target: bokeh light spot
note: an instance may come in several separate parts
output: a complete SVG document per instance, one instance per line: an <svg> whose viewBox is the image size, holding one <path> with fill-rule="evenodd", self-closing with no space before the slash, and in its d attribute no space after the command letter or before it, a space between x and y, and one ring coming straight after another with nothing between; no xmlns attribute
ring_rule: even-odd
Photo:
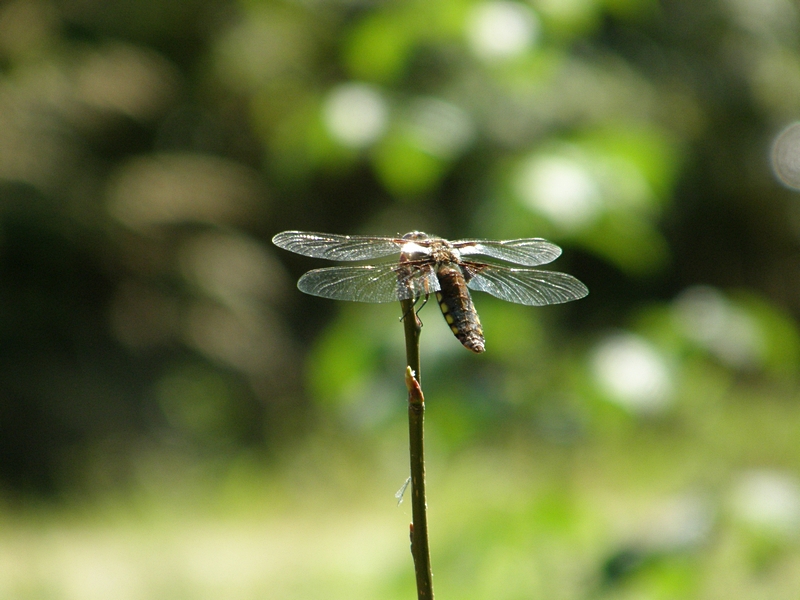
<svg viewBox="0 0 800 600"><path fill-rule="evenodd" d="M694 286L684 291L676 298L674 306L676 320L686 336L703 347L729 366L736 368L752 367L759 362L764 352L763 334L755 320L742 309L734 305L720 291L708 286Z"/></svg>
<svg viewBox="0 0 800 600"><path fill-rule="evenodd" d="M800 485L794 476L779 471L767 470L755 470L743 474L734 487L732 501L734 515L749 525L767 533L773 533L781 536L797 534L800 529Z"/></svg>
<svg viewBox="0 0 800 600"><path fill-rule="evenodd" d="M343 145L355 148L365 147L380 138L386 128L388 117L388 109L386 103L377 89L370 85L357 83L347 83L334 88L326 98L323 108L323 116L325 124L330 134Z"/></svg>
<svg viewBox="0 0 800 600"><path fill-rule="evenodd" d="M419 98L412 103L410 108L409 123L412 134L420 148L434 155L444 158L449 158L458 154L468 147L474 138L474 126L470 117L467 113L458 107L448 102L434 98Z"/></svg>
<svg viewBox="0 0 800 600"><path fill-rule="evenodd" d="M586 21L597 9L598 0L537 0L537 7L544 16L550 20L560 21L563 24L572 24L573 28L576 24Z"/></svg>
<svg viewBox="0 0 800 600"><path fill-rule="evenodd" d="M251 307L264 301L280 297L288 288L285 274L279 264L266 252L261 244L245 236L218 232L205 232L190 237L182 245L178 254L182 274L211 297L234 309Z"/></svg>
<svg viewBox="0 0 800 600"><path fill-rule="evenodd" d="M772 146L771 159L772 167L776 177L785 185L790 188L800 190L800 122L795 122L785 128L776 138Z"/></svg>
<svg viewBox="0 0 800 600"><path fill-rule="evenodd" d="M517 177L516 186L518 194L527 206L541 213L557 226L570 231L582 229L595 220L602 207L599 187L593 176L582 165L571 159L555 156L535 156L524 163Z"/></svg>
<svg viewBox="0 0 800 600"><path fill-rule="evenodd" d="M199 223L230 224L249 219L263 193L256 173L238 163L217 157L190 153L150 155L131 158L116 169L110 176L107 189L108 209L112 216L128 227L141 230L170 224Z"/></svg>
<svg viewBox="0 0 800 600"><path fill-rule="evenodd" d="M627 333L611 335L601 342L594 352L592 358L592 367L596 380L610 400L635 413L652 413L660 411L669 404L673 391L673 383L666 360L657 349L641 337Z"/></svg>
<svg viewBox="0 0 800 600"><path fill-rule="evenodd" d="M468 42L475 55L485 60L507 59L518 56L533 47L539 35L540 25L537 16L530 8L516 2L505 1L479 3L471 12L467 25L467 34Z"/></svg>

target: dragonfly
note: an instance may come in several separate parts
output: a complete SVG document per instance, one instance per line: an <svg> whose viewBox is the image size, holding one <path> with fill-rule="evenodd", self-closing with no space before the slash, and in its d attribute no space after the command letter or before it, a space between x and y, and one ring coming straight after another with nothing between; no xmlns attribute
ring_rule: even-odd
<svg viewBox="0 0 800 600"><path fill-rule="evenodd" d="M297 286L303 293L331 299L371 303L382 303L411 299L416 302L434 293L446 321L456 338L469 350L479 354L486 349L482 327L469 290L481 291L506 301L533 306L559 304L586 297L589 289L575 277L561 272L530 268L550 263L560 256L562 248L542 238L523 238L506 240L465 239L453 241L416 231L397 237L333 234L298 231L285 231L274 236L272 241L278 247L304 256L339 261L368 261L397 254L400 260L369 265L325 267L307 272L299 280ZM484 257L524 267L513 267L472 257Z"/></svg>

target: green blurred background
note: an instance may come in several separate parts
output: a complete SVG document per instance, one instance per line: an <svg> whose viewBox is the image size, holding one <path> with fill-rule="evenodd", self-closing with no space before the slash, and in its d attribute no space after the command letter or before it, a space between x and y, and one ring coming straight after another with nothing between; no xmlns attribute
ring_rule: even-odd
<svg viewBox="0 0 800 600"><path fill-rule="evenodd" d="M403 599L416 597L408 540L409 505L393 497L408 473L400 306L344 304L303 296L293 285L303 271L328 264L279 251L268 242L281 229L390 235L418 229L450 238L546 237L565 248L554 268L578 276L592 290L586 300L534 310L474 294L488 342L485 355L473 356L453 338L434 305L423 310L422 366L427 402L428 486L435 590L440 599L797 599L800 586L800 336L800 196L800 144L800 11L792 0L384 0L16 0L0 4L0 597L18 599Z"/></svg>

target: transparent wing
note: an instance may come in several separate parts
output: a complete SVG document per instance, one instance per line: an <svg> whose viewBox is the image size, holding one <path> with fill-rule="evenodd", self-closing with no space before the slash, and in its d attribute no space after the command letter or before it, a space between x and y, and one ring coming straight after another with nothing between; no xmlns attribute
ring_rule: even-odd
<svg viewBox="0 0 800 600"><path fill-rule="evenodd" d="M272 242L279 247L301 255L332 260L347 261L353 261L377 258L400 252L404 241L399 238L395 238L364 236L354 236L296 231L287 231L274 235Z"/></svg>
<svg viewBox="0 0 800 600"><path fill-rule="evenodd" d="M539 306L562 303L582 298L588 294L588 288L573 276L559 272L530 269L509 268L496 265L464 264L465 270L469 276L468 287L474 290L482 291L504 300L524 305Z"/></svg>
<svg viewBox="0 0 800 600"><path fill-rule="evenodd" d="M536 266L549 263L560 256L562 250L559 246L540 238L523 238L499 241L487 240L459 240L452 243L459 251L462 256L482 255L526 266Z"/></svg>
<svg viewBox="0 0 800 600"><path fill-rule="evenodd" d="M381 265L371 266L332 267L309 271L298 280L298 288L305 293L312 295L339 300L374 303L383 303L413 298L439 291L439 283L431 266L427 264L416 265L409 263L390 263Z"/></svg>

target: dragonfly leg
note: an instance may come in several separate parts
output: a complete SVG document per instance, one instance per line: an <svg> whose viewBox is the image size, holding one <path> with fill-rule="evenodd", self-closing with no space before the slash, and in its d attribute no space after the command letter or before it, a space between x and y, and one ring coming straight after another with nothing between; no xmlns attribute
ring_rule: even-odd
<svg viewBox="0 0 800 600"><path fill-rule="evenodd" d="M422 309L427 303L429 299L429 294L426 294L422 303L416 310L417 319L420 326L421 328L423 325L423 323L419 317L419 314ZM421 297L421 296L415 300L414 306L415 305L416 307L417 301L418 303Z"/></svg>
<svg viewBox="0 0 800 600"><path fill-rule="evenodd" d="M402 322L409 314L413 309L414 308L414 304L412 304L410 308L403 313L399 319ZM416 304L416 299L415 302Z"/></svg>
<svg viewBox="0 0 800 600"><path fill-rule="evenodd" d="M403 321L408 315L411 310L414 310L416 314L417 320L420 326L424 325L419 317L420 310L425 306L429 298L429 294L425 294L422 303L419 308L415 308L419 302L422 296L417 296L414 300L414 302L410 308L400 317L400 321Z"/></svg>

